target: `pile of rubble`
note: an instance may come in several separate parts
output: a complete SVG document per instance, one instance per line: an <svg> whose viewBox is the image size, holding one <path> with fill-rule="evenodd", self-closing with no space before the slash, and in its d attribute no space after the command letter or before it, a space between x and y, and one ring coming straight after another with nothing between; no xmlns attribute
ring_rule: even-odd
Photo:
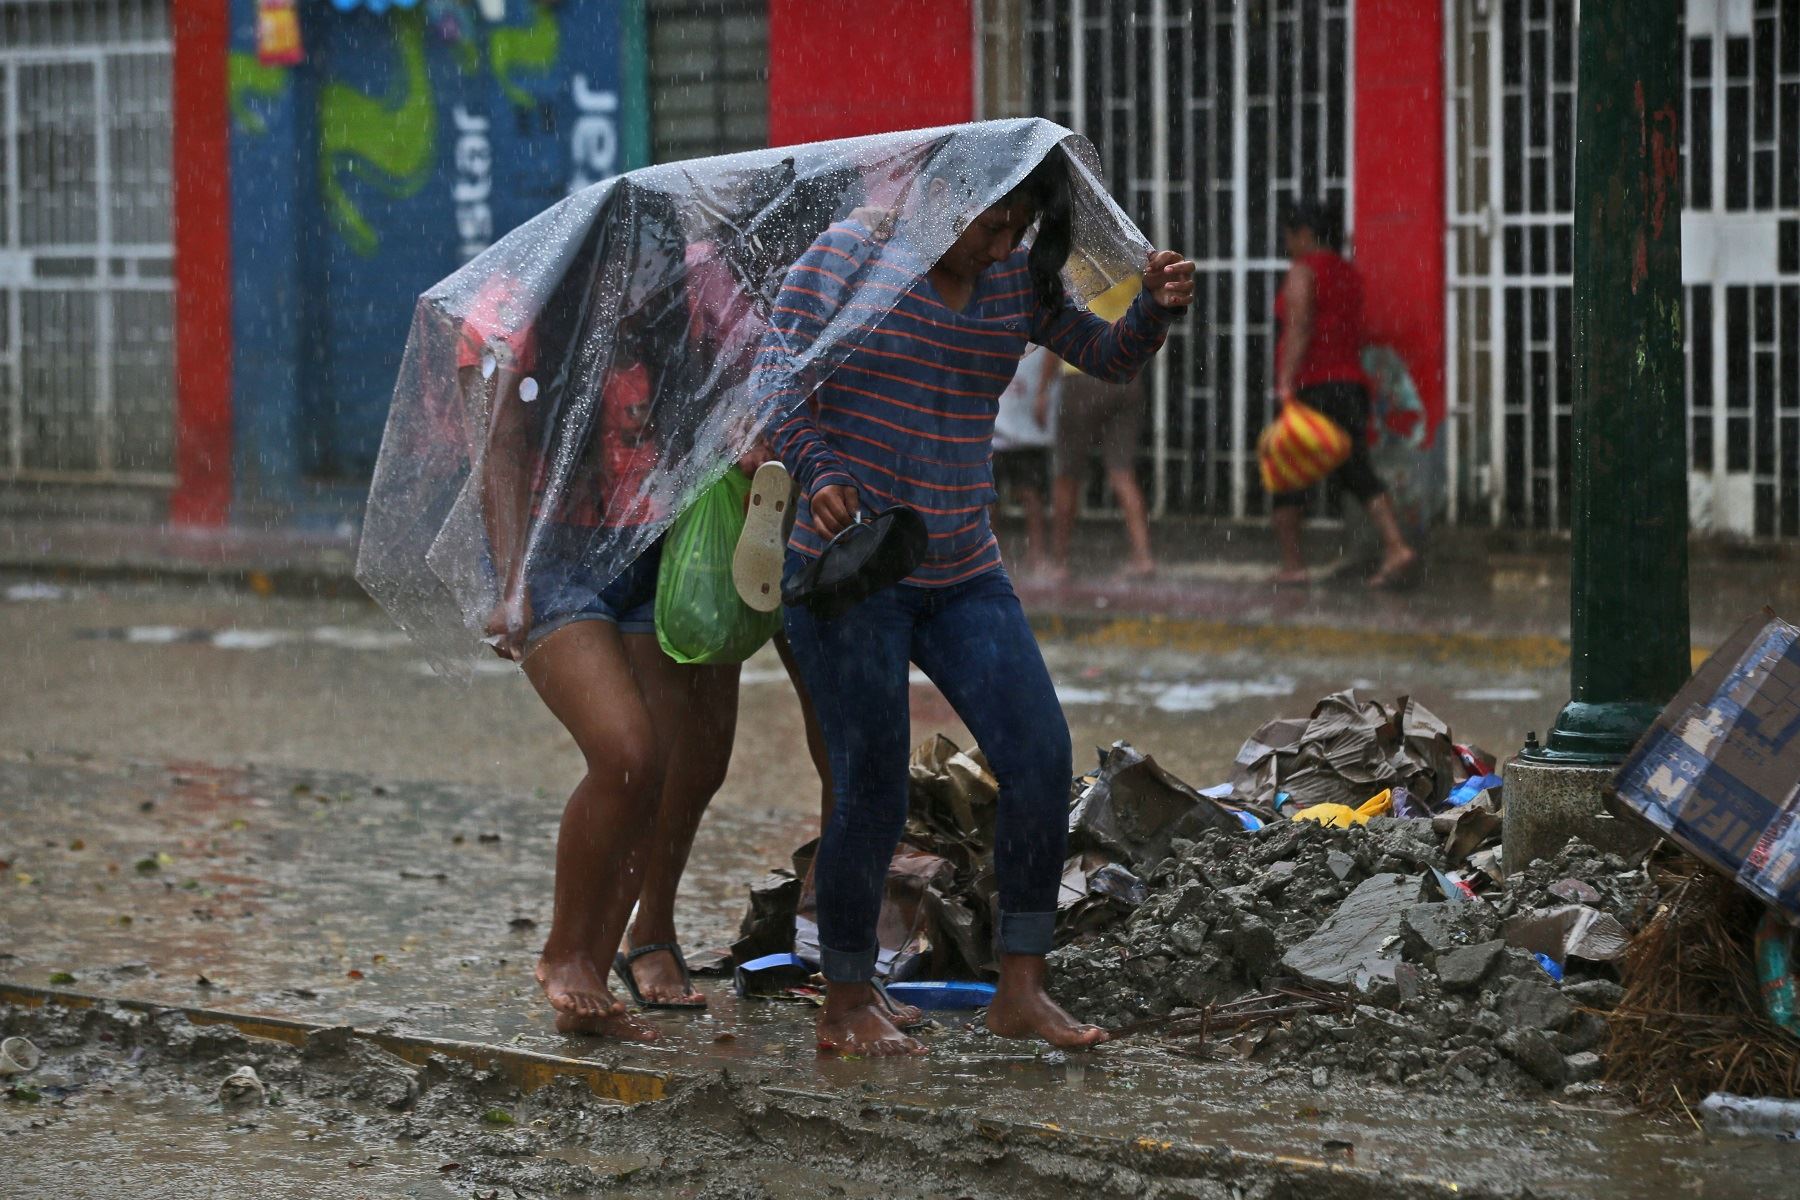
<svg viewBox="0 0 1800 1200"><path fill-rule="evenodd" d="M1558 891L1633 902L1632 866L1573 842L1552 861L1532 864L1531 877L1556 875L1543 891L1551 907L1473 898L1453 880L1445 891L1442 846L1429 820L1379 819L1342 830L1299 821L1179 843L1148 876L1148 899L1120 924L1056 951L1052 975L1059 1000L1091 1020L1199 1052L1242 1056L1281 1072L1305 1072L1321 1087L1340 1069L1413 1086L1585 1087L1600 1074L1605 1011L1619 999L1614 950L1592 936L1592 926L1629 921L1632 909L1596 910L1577 951L1612 955L1605 962L1529 949L1542 942L1545 914L1570 907Z"/></svg>
<svg viewBox="0 0 1800 1200"><path fill-rule="evenodd" d="M1052 976L1058 999L1084 1018L1185 1053L1242 1056L1279 1072L1306 1072L1321 1087L1340 1069L1413 1086L1595 1088L1608 1010L1621 995L1616 968L1647 885L1634 864L1572 842L1551 860L1522 865L1506 889L1499 854L1502 792L1490 758L1455 742L1444 723L1405 697L1389 706L1348 691L1322 699L1309 717L1270 721L1244 743L1232 782L1199 792L1123 741L1102 752L1096 770L1074 780ZM881 925L882 968L889 978L992 978L995 895L991 861L997 786L977 751L963 752L939 736L914 753L907 838L894 859ZM791 951L808 960L817 953L810 898L803 892L810 845L755 891L735 958Z"/></svg>

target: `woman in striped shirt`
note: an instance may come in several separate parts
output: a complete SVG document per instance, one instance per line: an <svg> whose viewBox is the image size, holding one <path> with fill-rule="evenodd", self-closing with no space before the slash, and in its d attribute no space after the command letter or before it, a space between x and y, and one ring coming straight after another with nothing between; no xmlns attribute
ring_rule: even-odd
<svg viewBox="0 0 1800 1200"><path fill-rule="evenodd" d="M924 1047L892 1025L873 995L877 920L888 864L905 825L909 739L908 663L918 664L974 733L1000 785L996 859L1000 898L1000 980L986 1023L994 1033L1079 1048L1106 1040L1105 1031L1078 1022L1052 1002L1045 987L1045 956L1052 946L1072 762L1068 732L1046 668L1003 567L987 513L993 500L992 439L998 399L1030 341L1041 344L1094 377L1122 382L1135 376L1161 345L1168 324L1193 298L1193 265L1169 250L1150 255L1139 300L1113 325L1069 303L1060 276L1071 246L1071 188L1064 152L1055 150L998 203L974 215L936 263L908 265L905 254L856 218L830 227L789 273L775 307L759 375L764 399L781 410L770 441L802 488L786 569L791 578L861 511L906 505L921 513L931 536L925 561L910 578L829 619L796 605L787 609L786 632L823 726L838 800L816 859L822 969L830 986L818 1023L820 1047L879 1055L924 1053ZM891 309L876 308L858 345L809 397L780 387L783 362L801 353L873 289L899 295ZM956 181L939 176L920 188L921 209L950 207ZM1034 222L1038 229L1028 252L1020 243Z"/></svg>

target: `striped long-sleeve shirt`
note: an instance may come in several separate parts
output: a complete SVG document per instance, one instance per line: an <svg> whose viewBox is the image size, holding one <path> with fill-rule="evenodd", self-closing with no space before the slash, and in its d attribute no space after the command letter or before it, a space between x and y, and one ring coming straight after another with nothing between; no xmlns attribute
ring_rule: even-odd
<svg viewBox="0 0 1800 1200"><path fill-rule="evenodd" d="M773 309L773 327L760 352L757 390L778 411L769 440L802 487L790 548L815 558L828 542L812 522L810 496L825 485L854 486L867 510L904 504L920 512L931 535L926 559L906 583L930 587L959 583L1001 565L998 545L989 525L988 506L996 499L992 470L992 443L999 396L1011 379L1028 341L1043 345L1092 376L1114 382L1130 381L1160 347L1173 314L1144 295L1113 325L1067 303L1051 311L1040 305L1031 287L1024 249L980 274L968 305L959 312L943 304L925 276L875 258L872 234L858 223L840 223L829 228L790 271ZM867 296L902 293L888 313L873 307L861 341L805 402L779 369L785 356L802 352L846 309L854 315Z"/></svg>

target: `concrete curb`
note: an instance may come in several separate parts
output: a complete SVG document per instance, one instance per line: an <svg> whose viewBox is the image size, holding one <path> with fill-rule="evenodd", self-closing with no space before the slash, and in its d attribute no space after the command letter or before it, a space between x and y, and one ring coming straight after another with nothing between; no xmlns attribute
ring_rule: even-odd
<svg viewBox="0 0 1800 1200"><path fill-rule="evenodd" d="M1119 1163L1142 1174L1173 1181L1203 1178L1273 1176L1300 1189L1294 1194L1328 1196L1342 1200L1479 1196L1483 1189L1445 1180L1299 1156L1275 1154L1154 1137L1102 1134L1051 1123L998 1118L914 1102L869 1103L865 1098L764 1083L756 1089L773 1099L840 1107L855 1104L859 1118L921 1124L966 1121L972 1134L996 1145L1032 1139L1073 1158ZM335 1034L371 1043L417 1066L440 1054L498 1074L527 1093L564 1078L581 1079L598 1098L628 1105L659 1102L697 1074L617 1066L503 1046L314 1023L294 1019L95 995L0 981L0 1003L33 1008L54 1005L77 1010L110 1006L151 1016L176 1012L195 1025L228 1025L247 1036L304 1046L313 1037Z"/></svg>

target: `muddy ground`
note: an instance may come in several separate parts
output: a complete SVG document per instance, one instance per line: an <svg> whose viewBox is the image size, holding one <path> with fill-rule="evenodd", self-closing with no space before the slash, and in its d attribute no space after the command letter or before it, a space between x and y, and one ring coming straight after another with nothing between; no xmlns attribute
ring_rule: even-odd
<svg viewBox="0 0 1800 1200"><path fill-rule="evenodd" d="M804 1008L740 1002L712 981L708 1014L660 1016L668 1041L630 1050L555 1035L529 973L548 915L549 849L576 757L514 671L498 666L459 691L439 682L367 605L132 585L18 586L0 606L0 631L20 650L0 706L0 989L31 988L352 1026L396 1038L459 1038L512 1055L556 1056L665 1078L671 1098L628 1110L565 1080L533 1093L450 1059L414 1067L369 1049L315 1052L144 1012L0 1008L0 1029L33 1037L49 1057L0 1097L0 1196L861 1196L1019 1196L1044 1193L1246 1196L1495 1195L1638 1196L1666 1186L1696 1196L1782 1195L1796 1163L1790 1148L1707 1142L1689 1126L1626 1115L1600 1097L1524 1100L1452 1078L1430 1095L1344 1072L1280 1071L1128 1038L1088 1056L1037 1055L949 1017L927 1035L934 1054L920 1063L864 1063L817 1058ZM1266 639L1242 648L1202 637L1177 648L1102 636L1045 640L1079 748L1126 736L1198 786L1221 781L1245 732L1347 683L1418 696L1466 738L1504 749L1555 712L1560 671L1432 657L1289 655ZM811 833L814 787L780 666L765 656L747 665L738 758L696 849L679 919L690 948L718 945L734 933L748 884ZM217 1085L246 1064L263 1078L269 1104L226 1112ZM961 732L927 685L914 689L914 733Z"/></svg>

